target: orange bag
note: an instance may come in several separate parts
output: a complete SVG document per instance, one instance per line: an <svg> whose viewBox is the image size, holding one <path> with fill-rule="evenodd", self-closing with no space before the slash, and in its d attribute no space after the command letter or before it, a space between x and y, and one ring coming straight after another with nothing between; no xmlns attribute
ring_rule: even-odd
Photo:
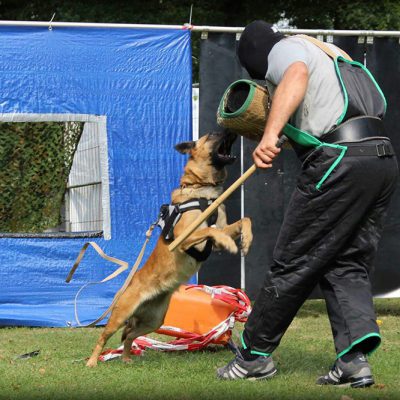
<svg viewBox="0 0 400 400"><path fill-rule="evenodd" d="M206 334L219 324L227 319L232 314L238 311L238 304L230 303L222 300L221 297L213 296L210 290L196 290L196 288L204 289L204 286L188 286L182 285L173 295L162 327L156 332L158 333L181 338L191 338L193 334L202 335ZM229 330L215 340L210 341L214 344L225 344L229 341L232 332Z"/></svg>

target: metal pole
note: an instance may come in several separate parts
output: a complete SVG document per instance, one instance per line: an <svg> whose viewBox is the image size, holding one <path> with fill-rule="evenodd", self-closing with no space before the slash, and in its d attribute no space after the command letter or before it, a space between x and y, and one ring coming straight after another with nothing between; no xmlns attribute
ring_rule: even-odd
<svg viewBox="0 0 400 400"><path fill-rule="evenodd" d="M138 24L99 23L68 22L24 21L6 21L0 21L0 26L17 26L55 28L102 28L125 29L157 29L172 30L187 29L196 32L210 32L233 33L239 33L243 31L244 27L203 26L198 26L189 24L175 25ZM342 30L320 29L279 29L282 33L290 35L292 34L323 35L343 36L388 37L400 37L400 31L386 31L364 30Z"/></svg>
<svg viewBox="0 0 400 400"><path fill-rule="evenodd" d="M241 275L240 273L241 279L241 286L240 286L242 290L245 290L245 281L246 283L245 276L245 256L244 256L241 251ZM244 173L244 143L243 136L241 136L240 139L240 147L241 145L240 154L240 159L241 163L240 167L241 175L245 174ZM241 219L244 219L245 207L244 201L245 203L244 188L244 184L243 182L240 189L241 207Z"/></svg>
<svg viewBox="0 0 400 400"><path fill-rule="evenodd" d="M42 27L55 29L56 27L63 28L67 27L70 28L106 28L139 29L189 29L184 25L167 25L145 24L128 24L106 23L92 23L70 22L61 22L29 21L0 21L0 26L14 26L37 27Z"/></svg>

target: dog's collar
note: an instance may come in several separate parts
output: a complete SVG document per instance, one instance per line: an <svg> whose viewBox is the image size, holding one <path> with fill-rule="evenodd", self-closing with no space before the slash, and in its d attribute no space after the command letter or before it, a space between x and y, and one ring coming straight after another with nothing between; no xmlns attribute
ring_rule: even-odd
<svg viewBox="0 0 400 400"><path fill-rule="evenodd" d="M220 186L189 185L181 185L179 189L177 189L175 193L186 197L189 199L204 198L210 199L211 198L217 198L223 191L222 185Z"/></svg>
<svg viewBox="0 0 400 400"><path fill-rule="evenodd" d="M218 187L222 185L224 181L220 181L220 182L211 183L211 182L204 184L195 184L197 183L191 184L181 184L180 187L181 189L192 188L196 189L203 188L209 188L209 187L213 188Z"/></svg>
<svg viewBox="0 0 400 400"><path fill-rule="evenodd" d="M186 189L193 190L209 189L213 189L217 188L222 187L223 182L218 182L216 183L210 183L206 185L199 184L195 183L190 183L192 184L187 185L184 183L183 183L178 187L182 190Z"/></svg>

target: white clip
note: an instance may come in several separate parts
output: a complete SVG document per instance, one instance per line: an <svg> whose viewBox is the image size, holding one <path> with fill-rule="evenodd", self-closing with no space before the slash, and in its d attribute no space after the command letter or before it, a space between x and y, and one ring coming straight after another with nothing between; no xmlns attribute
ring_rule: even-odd
<svg viewBox="0 0 400 400"><path fill-rule="evenodd" d="M333 35L327 35L326 40L327 43L333 43Z"/></svg>
<svg viewBox="0 0 400 400"><path fill-rule="evenodd" d="M365 36L359 36L358 39L357 43L360 44L364 44L365 42Z"/></svg>
<svg viewBox="0 0 400 400"><path fill-rule="evenodd" d="M367 44L373 44L374 39L373 36L367 36Z"/></svg>
<svg viewBox="0 0 400 400"><path fill-rule="evenodd" d="M205 39L204 40L208 39L208 31L202 31L201 35L201 39Z"/></svg>
<svg viewBox="0 0 400 400"><path fill-rule="evenodd" d="M48 30L52 31L53 27L52 29L52 23L54 18L56 14L57 13L54 13L50 21L49 20L49 25Z"/></svg>
<svg viewBox="0 0 400 400"><path fill-rule="evenodd" d="M241 32L237 32L236 35L236 41L239 41L241 36Z"/></svg>
<svg viewBox="0 0 400 400"><path fill-rule="evenodd" d="M320 34L318 34L316 38L318 39L316 40L319 40L323 42L324 40L324 36Z"/></svg>
<svg viewBox="0 0 400 400"><path fill-rule="evenodd" d="M190 11L189 21L189 25L192 25L192 20L193 8L193 4L191 4Z"/></svg>

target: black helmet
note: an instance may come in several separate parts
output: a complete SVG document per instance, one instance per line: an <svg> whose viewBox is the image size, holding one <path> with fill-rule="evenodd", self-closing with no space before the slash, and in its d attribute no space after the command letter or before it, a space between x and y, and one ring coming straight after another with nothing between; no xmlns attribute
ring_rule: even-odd
<svg viewBox="0 0 400 400"><path fill-rule="evenodd" d="M240 38L237 53L241 64L253 79L264 79L268 68L268 56L273 46L285 36L277 30L273 25L261 20L256 20L246 26Z"/></svg>

